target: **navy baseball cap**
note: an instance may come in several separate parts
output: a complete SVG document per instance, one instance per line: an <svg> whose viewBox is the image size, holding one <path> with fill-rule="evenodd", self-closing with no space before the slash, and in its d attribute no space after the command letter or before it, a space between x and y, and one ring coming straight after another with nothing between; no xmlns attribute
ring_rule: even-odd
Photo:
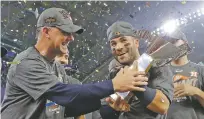
<svg viewBox="0 0 204 119"><path fill-rule="evenodd" d="M185 34L179 29L178 29L173 32L174 33L169 34L169 37L180 40L187 41L187 38Z"/></svg>
<svg viewBox="0 0 204 119"><path fill-rule="evenodd" d="M132 36L140 38L138 37L140 36L137 36L133 27L130 23L122 21L118 21L114 23L108 28L107 33L108 40L110 41L111 39L123 36Z"/></svg>
<svg viewBox="0 0 204 119"><path fill-rule="evenodd" d="M49 27L56 27L66 32L70 33L74 33L81 34L84 30L83 28L77 25L73 24L73 23L72 19L70 15L65 9L59 8L49 8L42 12L38 19L37 26L38 27L48 26Z"/></svg>
<svg viewBox="0 0 204 119"><path fill-rule="evenodd" d="M176 40L182 40L186 43L188 43L188 41L186 36L179 28L177 29L173 32L162 37L166 40L170 40L168 41L174 44L176 42L178 41Z"/></svg>

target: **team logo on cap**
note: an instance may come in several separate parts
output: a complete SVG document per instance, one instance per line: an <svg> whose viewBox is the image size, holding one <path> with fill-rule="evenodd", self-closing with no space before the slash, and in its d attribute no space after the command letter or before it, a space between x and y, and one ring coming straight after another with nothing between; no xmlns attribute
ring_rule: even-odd
<svg viewBox="0 0 204 119"><path fill-rule="evenodd" d="M115 35L120 35L120 32L115 32Z"/></svg>
<svg viewBox="0 0 204 119"><path fill-rule="evenodd" d="M67 18L72 21L72 19L69 13L65 10L60 10L62 11L58 11L63 15L64 19L68 19Z"/></svg>
<svg viewBox="0 0 204 119"><path fill-rule="evenodd" d="M48 17L50 18L45 19L45 23L51 23L56 22L56 19L52 17Z"/></svg>

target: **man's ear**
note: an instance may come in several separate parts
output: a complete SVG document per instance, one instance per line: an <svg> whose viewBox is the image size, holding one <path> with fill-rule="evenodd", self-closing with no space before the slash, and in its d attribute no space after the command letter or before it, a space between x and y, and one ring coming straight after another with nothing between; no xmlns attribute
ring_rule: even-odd
<svg viewBox="0 0 204 119"><path fill-rule="evenodd" d="M47 27L43 27L42 31L45 35L45 37L49 39L49 37L50 37L48 33L49 29Z"/></svg>
<svg viewBox="0 0 204 119"><path fill-rule="evenodd" d="M133 39L136 41L134 42L137 48L139 48L139 39Z"/></svg>

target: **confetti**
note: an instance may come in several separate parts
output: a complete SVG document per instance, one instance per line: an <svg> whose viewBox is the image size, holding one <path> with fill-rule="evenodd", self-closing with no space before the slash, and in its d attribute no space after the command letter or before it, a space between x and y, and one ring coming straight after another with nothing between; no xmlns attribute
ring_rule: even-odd
<svg viewBox="0 0 204 119"><path fill-rule="evenodd" d="M184 0L180 3L185 4L186 4L186 0Z"/></svg>
<svg viewBox="0 0 204 119"><path fill-rule="evenodd" d="M132 14L128 15L132 18L134 18L134 16Z"/></svg>
<svg viewBox="0 0 204 119"><path fill-rule="evenodd" d="M150 7L150 2L146 2L145 6L148 7Z"/></svg>
<svg viewBox="0 0 204 119"><path fill-rule="evenodd" d="M11 62L7 62L7 64L19 64L21 62L19 61L15 61Z"/></svg>
<svg viewBox="0 0 204 119"><path fill-rule="evenodd" d="M203 10L198 8L195 9L195 14L193 10L191 13L183 13L176 9L172 13L168 13L161 11L154 11L154 7L162 7L158 5L161 3L165 6L165 2L142 2L141 5L137 3L133 4L127 1L122 2L118 2L118 4L114 4L114 2L97 1L77 2L70 2L53 0L49 2L47 1L35 2L28 4L27 0L24 0L13 5L17 11L10 11L10 17L2 17L2 29L6 28L4 34L8 34L13 36L12 41L19 44L24 48L28 48L29 42L25 42L19 43L19 41L27 40L29 38L35 36L35 30L32 29L37 25L28 21L29 19L17 19L22 18L25 14L25 10L32 10L35 14L36 18L38 18L40 13L46 9L52 6L65 8L68 10L70 9L74 22L79 25L83 26L85 30L82 35L76 35L75 41L69 46L70 52L70 59L72 59L72 63L78 65L81 72L85 71L90 73L89 70L96 73L99 70L96 70L99 65L103 64L110 55L110 49L109 43L107 40L106 31L109 26L114 22L118 20L122 20L131 22L137 28L148 28L154 30L154 34L162 34L164 29L160 29L160 21L154 17L163 18L174 16L174 14L178 14L179 17L183 15L185 19L179 20L179 26L186 27L188 26L188 22L193 23L191 22L197 23L197 20L202 20ZM198 24L202 29L191 29L191 34L200 32L204 27L204 23L200 22ZM10 21L19 25L12 27ZM186 4L186 0L183 0L178 3ZM157 26L150 27L158 21ZM150 18L149 13L152 12L152 18ZM97 75L95 80L100 80ZM192 41L192 43L196 44L196 41ZM19 20L22 25L18 24ZM6 5L2 5L3 9ZM18 38L17 42L14 38ZM18 48L16 46L15 52ZM16 18L14 20L12 16ZM149 20L143 20L144 18ZM144 23L146 25L140 25ZM24 22L23 20L28 20ZM148 43L147 41L144 42ZM198 46L195 47L198 48Z"/></svg>
<svg viewBox="0 0 204 119"><path fill-rule="evenodd" d="M86 4L90 6L92 4L89 2Z"/></svg>
<svg viewBox="0 0 204 119"><path fill-rule="evenodd" d="M24 33L27 33L27 29L26 30L25 28Z"/></svg>

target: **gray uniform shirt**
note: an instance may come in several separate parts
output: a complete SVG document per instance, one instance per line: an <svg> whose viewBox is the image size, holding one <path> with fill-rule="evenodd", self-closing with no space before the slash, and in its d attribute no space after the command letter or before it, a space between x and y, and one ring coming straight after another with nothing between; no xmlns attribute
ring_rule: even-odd
<svg viewBox="0 0 204 119"><path fill-rule="evenodd" d="M168 112L167 119L204 119L204 109L201 105L196 98L188 96L184 96L186 97L174 98L172 103L170 107ZM204 66L198 65L192 62L189 62L188 64L181 66L171 66L172 71L174 75L173 76L174 84L189 84L193 86L197 87L203 91L204 91Z"/></svg>
<svg viewBox="0 0 204 119"><path fill-rule="evenodd" d="M3 101L1 111L1 115L2 119L63 119L67 116L64 112L65 107L60 106L51 101L48 101L43 94L49 89L53 86L60 82L72 84L76 84L80 82L67 76L63 67L59 63L55 62L50 62L45 59L34 47L31 47L17 55L14 61L20 62L17 64L12 64L9 69L7 77L8 79L6 86L5 97Z"/></svg>
<svg viewBox="0 0 204 119"><path fill-rule="evenodd" d="M148 83L148 87L161 90L167 97L169 100L170 102L173 98L173 86L172 73L169 67L167 66L163 66L163 67L156 68L158 67L152 67L149 72L148 75L149 79ZM141 103L139 99L135 96L130 100L129 105L130 103L130 111L128 112L122 112L119 117L119 119L165 119L166 117L166 115L161 115L153 112L148 109L142 104ZM110 77L114 76L114 73L110 75L113 75ZM103 103L104 105L104 102Z"/></svg>
<svg viewBox="0 0 204 119"><path fill-rule="evenodd" d="M42 96L46 91L59 82L59 77L55 74L55 70L53 68L53 62L48 62L45 58L41 56L37 50L33 47L31 47L26 50L19 54L18 54L14 60L20 63L16 64L12 64L9 69L7 77L8 78L6 86L5 97L2 104L1 113L1 118L4 119L45 119L45 109L46 99Z"/></svg>

